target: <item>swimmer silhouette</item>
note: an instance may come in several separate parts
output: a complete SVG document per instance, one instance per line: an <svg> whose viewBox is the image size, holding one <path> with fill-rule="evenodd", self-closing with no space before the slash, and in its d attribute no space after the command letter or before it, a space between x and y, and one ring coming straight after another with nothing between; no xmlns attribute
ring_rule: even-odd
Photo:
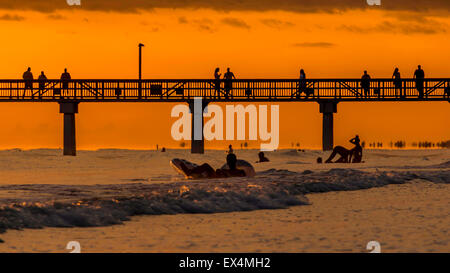
<svg viewBox="0 0 450 273"><path fill-rule="evenodd" d="M268 162L269 162L269 160L266 156L265 158L264 152L259 152L259 155L258 153L259 160L255 162L257 163Z"/></svg>

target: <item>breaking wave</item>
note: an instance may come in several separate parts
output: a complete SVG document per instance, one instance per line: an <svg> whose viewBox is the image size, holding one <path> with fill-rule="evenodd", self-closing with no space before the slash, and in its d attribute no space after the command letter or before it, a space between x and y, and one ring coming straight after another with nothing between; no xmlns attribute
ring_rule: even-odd
<svg viewBox="0 0 450 273"><path fill-rule="evenodd" d="M436 183L450 183L450 170L403 172L367 172L350 169L335 169L319 172L305 171L301 173L284 170L271 169L259 173L253 178L216 179L157 184L145 184L141 183L105 185L10 185L0 186L0 233L10 229L54 227L87 227L119 224L135 215L153 215L195 213L216 213L265 209L280 209L292 206L310 204L304 194L320 192L357 190L383 186L391 184L402 184L415 179L420 179Z"/></svg>

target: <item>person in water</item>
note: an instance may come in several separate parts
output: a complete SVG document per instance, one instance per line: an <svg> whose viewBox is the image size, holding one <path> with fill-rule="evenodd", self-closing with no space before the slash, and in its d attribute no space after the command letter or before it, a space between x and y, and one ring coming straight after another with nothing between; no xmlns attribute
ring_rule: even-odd
<svg viewBox="0 0 450 273"><path fill-rule="evenodd" d="M180 166L184 173L188 176L196 177L206 175L207 178L217 178L240 177L245 177L246 175L245 171L237 169L236 165L237 163L237 158L235 154L228 154L226 158L227 166L228 164L229 169L220 169L214 170L208 163L204 163L204 164L191 169L190 169L182 162L180 162Z"/></svg>
<svg viewBox="0 0 450 273"><path fill-rule="evenodd" d="M257 163L268 162L269 162L269 160L266 156L265 158L264 152L259 152L259 155L258 153L259 160L255 162Z"/></svg>
<svg viewBox="0 0 450 273"><path fill-rule="evenodd" d="M336 146L333 150L332 154L330 156L325 162L326 163L332 163L334 162L332 161L337 155L341 156L334 163L361 163L362 161L362 148L360 144L360 139L358 135L357 135L349 141L356 146L353 149L349 150L344 147L340 146Z"/></svg>
<svg viewBox="0 0 450 273"><path fill-rule="evenodd" d="M234 152L232 145L230 144L228 147L229 149L227 153L229 154L233 154Z"/></svg>

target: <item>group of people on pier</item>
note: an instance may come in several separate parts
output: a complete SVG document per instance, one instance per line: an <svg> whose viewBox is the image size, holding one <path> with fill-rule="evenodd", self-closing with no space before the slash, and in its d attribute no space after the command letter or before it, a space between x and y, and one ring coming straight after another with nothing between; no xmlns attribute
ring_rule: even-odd
<svg viewBox="0 0 450 273"><path fill-rule="evenodd" d="M28 68L23 74L23 79L25 83L25 86L23 95L25 97L27 89L31 91L32 96L34 95L33 90L33 83L34 79L33 74L30 67L28 67ZM67 68L65 68L63 73L62 73L60 78L62 85L62 89L65 90L69 89L69 83L71 79L71 75L70 74L67 70ZM48 79L43 70L41 73L38 78L39 87L39 91L43 91L46 87L46 86Z"/></svg>
<svg viewBox="0 0 450 273"><path fill-rule="evenodd" d="M215 92L214 97L221 98L221 93L225 99L232 98L233 82L236 78L235 74L228 67L226 72L222 75L220 72L220 68L216 68L214 72L214 81L213 83ZM374 94L380 96L380 87L371 87L372 78L365 70L360 82L360 87L351 87L356 98L370 98L372 89ZM300 74L296 90L291 93L291 98L303 99L307 100L310 96L315 97L314 88L308 82L304 69L300 69ZM392 76L393 86L396 98L406 98L406 86L402 80L399 68L395 68ZM424 89L425 73L420 64L415 72L414 71L415 87L418 92L418 98L421 99L425 97ZM27 90L31 90L32 97L34 95L33 90L33 86L34 78L30 67L23 74L23 79L25 83L23 96L25 97ZM71 79L71 76L65 68L60 78L62 90L68 90ZM39 91L45 90L48 80L46 76L43 71L42 71L37 80L39 84ZM246 95L250 98L252 91L249 86L245 91ZM447 87L446 91L450 97L450 87Z"/></svg>
<svg viewBox="0 0 450 273"><path fill-rule="evenodd" d="M221 77L220 68L216 68L214 74L214 89L219 99L222 90L221 85L222 81L224 84L223 93L226 100L230 97L233 86L233 79L236 79L234 73L230 71L230 68L227 68L227 72L224 74L223 79ZM300 99L304 93L304 99L308 99L310 95L314 97L314 88L310 88L306 79L306 74L304 69L300 69L300 73L297 91L291 95L292 99L294 96L298 99ZM395 68L392 76L395 93L395 98L406 98L406 88L404 87L399 68ZM355 97L367 98L371 97L371 84L372 78L365 70L360 81L361 93L355 92ZM424 96L424 89L425 73L420 64L412 76L415 80L415 86L418 92L418 96L421 100ZM373 92L379 94L380 90L375 88Z"/></svg>

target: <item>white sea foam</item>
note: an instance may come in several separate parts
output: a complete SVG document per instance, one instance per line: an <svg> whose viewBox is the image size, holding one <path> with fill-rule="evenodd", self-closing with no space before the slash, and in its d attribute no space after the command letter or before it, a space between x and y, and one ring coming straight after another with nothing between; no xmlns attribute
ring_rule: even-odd
<svg viewBox="0 0 450 273"><path fill-rule="evenodd" d="M304 194L320 192L358 190L394 184L401 184L416 179L438 183L450 183L450 170L443 168L439 170L413 171L384 171L368 172L351 169L332 169L328 171L309 171L297 172L273 169L260 172L253 178L213 179L209 180L174 182L156 184L142 183L129 183L106 185L39 185L35 184L21 185L0 185L0 231L11 229L51 227L77 227L100 226L118 224L134 215L152 215L194 213L214 213L268 209L280 209L292 206L310 204Z"/></svg>

